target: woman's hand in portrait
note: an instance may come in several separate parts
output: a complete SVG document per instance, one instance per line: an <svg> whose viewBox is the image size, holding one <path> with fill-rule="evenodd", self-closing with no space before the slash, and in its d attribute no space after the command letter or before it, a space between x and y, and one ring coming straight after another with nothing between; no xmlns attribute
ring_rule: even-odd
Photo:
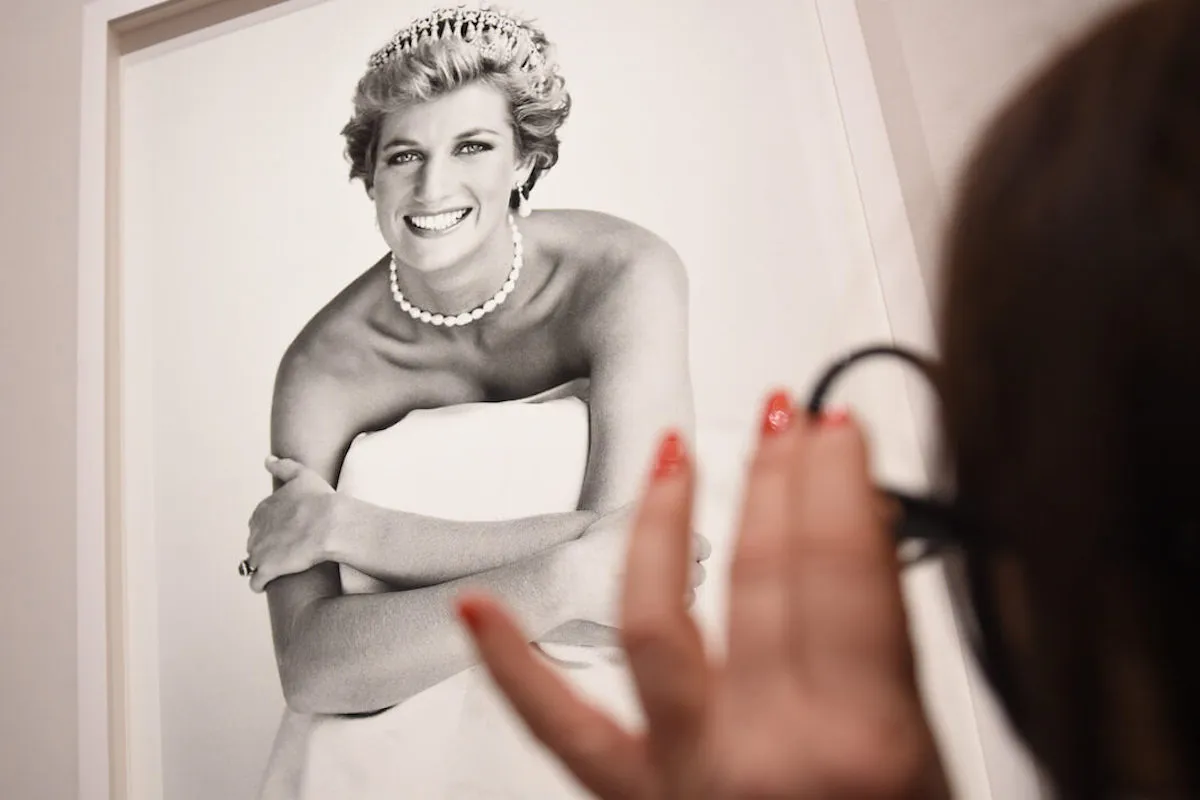
<svg viewBox="0 0 1200 800"><path fill-rule="evenodd" d="M267 471L283 484L256 506L249 523L250 532L247 547L248 561L256 568L249 583L253 591L262 592L271 581L281 576L303 572L327 559L329 537L334 528L339 495L328 482L313 470L294 460L270 457L266 463Z"/></svg>
<svg viewBox="0 0 1200 800"><path fill-rule="evenodd" d="M578 619L610 627L619 626L620 599L626 573L626 559L636 507L631 504L601 517L590 525L579 538L568 545L569 571L568 589L572 609ZM688 578L682 600L688 607L694 602L696 591L703 582L706 574L703 562L711 555L711 544L698 532L691 535Z"/></svg>
<svg viewBox="0 0 1200 800"><path fill-rule="evenodd" d="M711 544L707 538L697 532L693 531L692 536L692 546L690 552L688 583L688 589L685 593L685 605L689 608L695 604L697 592L706 579L707 573L704 563L708 559L712 552Z"/></svg>
<svg viewBox="0 0 1200 800"><path fill-rule="evenodd" d="M619 628L646 722L644 731L628 730L574 692L569 683L532 653L522 632L501 603L480 594L460 597L459 610L490 672L530 729L597 797L648 800L810 797L943 800L950 793L919 693L893 541L875 511L866 444L856 425L844 418L820 422L771 413L748 473L731 572L727 646L721 659L707 650L700 628L682 600L688 583L694 468L686 454L660 460L632 521Z"/></svg>

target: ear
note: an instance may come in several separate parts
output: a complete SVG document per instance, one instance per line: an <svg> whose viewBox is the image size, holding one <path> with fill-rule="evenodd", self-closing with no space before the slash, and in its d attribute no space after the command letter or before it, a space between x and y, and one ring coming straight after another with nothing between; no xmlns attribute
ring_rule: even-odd
<svg viewBox="0 0 1200 800"><path fill-rule="evenodd" d="M524 186L529 179L536 166L536 159L531 156L518 162L516 166L514 181L515 187L519 187Z"/></svg>

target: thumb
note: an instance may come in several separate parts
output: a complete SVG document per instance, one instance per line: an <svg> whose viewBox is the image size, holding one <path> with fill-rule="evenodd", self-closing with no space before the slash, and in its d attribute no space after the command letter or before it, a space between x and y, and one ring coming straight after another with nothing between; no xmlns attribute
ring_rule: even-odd
<svg viewBox="0 0 1200 800"><path fill-rule="evenodd" d="M265 462L265 466L269 473L276 478L287 483L300 475L304 469L303 465L294 460L286 458L278 458L274 456L269 456Z"/></svg>

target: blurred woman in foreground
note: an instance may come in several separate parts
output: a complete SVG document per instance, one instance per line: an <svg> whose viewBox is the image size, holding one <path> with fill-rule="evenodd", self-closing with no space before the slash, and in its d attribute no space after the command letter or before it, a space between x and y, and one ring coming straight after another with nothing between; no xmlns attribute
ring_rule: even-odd
<svg viewBox="0 0 1200 800"><path fill-rule="evenodd" d="M536 660L503 608L480 594L461 597L458 608L495 677L535 733L599 796L642 798L778 797L933 798L949 794L918 689L900 589L895 534L915 536L914 521L964 578L958 610L975 635L977 656L1010 717L1061 797L1200 797L1200 655L1193 618L1200 607L1200 518L1196 510L1200 443L1200 197L1200 4L1190 0L1148 0L1121 8L1057 58L1004 109L986 136L966 175L948 237L939 324L940 363L929 370L939 391L944 473L938 499L904 503L911 517L889 530L872 510L879 491L871 482L867 444L847 414L794 412L783 394L769 402L760 449L751 465L732 579L727 658L710 659L684 604L693 467L681 442L669 435L643 497L629 555L622 631L648 721L645 732L629 733L578 701Z"/></svg>

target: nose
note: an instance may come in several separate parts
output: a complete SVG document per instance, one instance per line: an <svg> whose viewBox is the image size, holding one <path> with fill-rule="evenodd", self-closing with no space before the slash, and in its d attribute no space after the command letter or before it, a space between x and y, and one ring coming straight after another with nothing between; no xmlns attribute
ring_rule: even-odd
<svg viewBox="0 0 1200 800"><path fill-rule="evenodd" d="M440 157L432 156L425 159L418 173L414 193L415 199L423 205L432 206L447 196L450 190L451 176L451 168Z"/></svg>

